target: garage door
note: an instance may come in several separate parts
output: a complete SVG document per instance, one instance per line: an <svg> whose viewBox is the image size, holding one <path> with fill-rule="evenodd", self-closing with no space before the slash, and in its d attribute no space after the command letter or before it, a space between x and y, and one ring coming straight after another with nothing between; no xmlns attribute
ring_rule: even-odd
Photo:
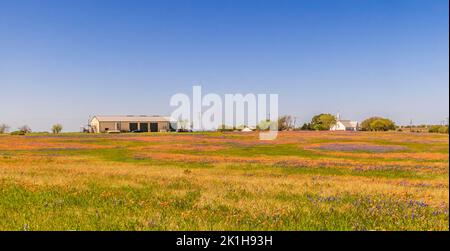
<svg viewBox="0 0 450 251"><path fill-rule="evenodd" d="M158 130L158 123L150 123L150 128L151 132L157 132Z"/></svg>
<svg viewBox="0 0 450 251"><path fill-rule="evenodd" d="M131 132L139 130L138 129L138 123L130 123L129 126Z"/></svg>
<svg viewBox="0 0 450 251"><path fill-rule="evenodd" d="M148 129L148 123L140 123L140 131L143 132L148 132L149 130L148 131L149 127Z"/></svg>

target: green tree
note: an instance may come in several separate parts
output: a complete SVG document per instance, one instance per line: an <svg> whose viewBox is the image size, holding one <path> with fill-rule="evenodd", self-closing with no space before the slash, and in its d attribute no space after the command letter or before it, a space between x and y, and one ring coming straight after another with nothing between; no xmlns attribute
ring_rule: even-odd
<svg viewBox="0 0 450 251"><path fill-rule="evenodd" d="M441 126L439 130L439 133L448 134L449 132L449 127L447 126Z"/></svg>
<svg viewBox="0 0 450 251"><path fill-rule="evenodd" d="M54 124L52 127L52 132L55 134L57 134L61 132L63 128L64 127L60 124Z"/></svg>
<svg viewBox="0 0 450 251"><path fill-rule="evenodd" d="M449 127L447 126L438 125L434 125L430 127L428 131L431 133L437 133L448 134L449 132Z"/></svg>
<svg viewBox="0 0 450 251"><path fill-rule="evenodd" d="M371 130L374 131L386 131L387 126L385 121L384 120L376 119L378 120L374 120L370 125Z"/></svg>
<svg viewBox="0 0 450 251"><path fill-rule="evenodd" d="M396 127L394 122L391 120L386 118L378 117L372 117L365 120L361 123L361 129L364 131L382 131L395 130Z"/></svg>
<svg viewBox="0 0 450 251"><path fill-rule="evenodd" d="M311 125L310 123L304 123L300 128L300 130L312 130Z"/></svg>
<svg viewBox="0 0 450 251"><path fill-rule="evenodd" d="M361 130L366 131L371 131L371 127L370 124L376 120L379 119L381 119L381 117L371 117L361 122Z"/></svg>
<svg viewBox="0 0 450 251"><path fill-rule="evenodd" d="M335 116L330 114L320 114L313 117L310 124L311 129L316 130L330 130L330 129L337 121Z"/></svg>

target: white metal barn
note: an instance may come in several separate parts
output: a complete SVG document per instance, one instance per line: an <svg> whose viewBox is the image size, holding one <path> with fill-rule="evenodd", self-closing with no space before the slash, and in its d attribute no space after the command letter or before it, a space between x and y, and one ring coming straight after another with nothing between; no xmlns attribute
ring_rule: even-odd
<svg viewBox="0 0 450 251"><path fill-rule="evenodd" d="M108 116L98 115L90 119L89 123L90 131L96 133L126 132L153 132L170 131L170 118L166 117L158 116L149 116L143 115L137 116L133 115L119 116Z"/></svg>

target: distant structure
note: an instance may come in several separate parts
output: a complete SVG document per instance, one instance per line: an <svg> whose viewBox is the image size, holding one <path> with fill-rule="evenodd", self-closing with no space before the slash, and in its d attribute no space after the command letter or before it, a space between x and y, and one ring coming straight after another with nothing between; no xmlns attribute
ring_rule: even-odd
<svg viewBox="0 0 450 251"><path fill-rule="evenodd" d="M358 121L346 120L342 120L339 113L336 116L336 120L337 120L336 124L331 127L330 130L333 131L356 131L360 130L360 126Z"/></svg>
<svg viewBox="0 0 450 251"><path fill-rule="evenodd" d="M172 130L171 125L171 121L169 117L140 115L110 116L96 115L90 119L89 124L89 132L96 133L109 133L132 132L163 132Z"/></svg>

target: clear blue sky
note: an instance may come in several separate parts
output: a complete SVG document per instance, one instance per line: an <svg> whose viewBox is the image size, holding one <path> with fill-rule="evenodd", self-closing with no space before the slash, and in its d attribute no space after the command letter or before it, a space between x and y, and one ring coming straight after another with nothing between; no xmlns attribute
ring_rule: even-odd
<svg viewBox="0 0 450 251"><path fill-rule="evenodd" d="M67 131L76 131L93 114L170 114L169 97L178 92L191 93L192 85L201 84L205 92L228 93L278 93L280 97L280 113L296 115L300 122L308 121L315 113L340 111L344 118L361 120L372 115L386 116L401 124L408 124L411 118L416 123L438 123L449 115L449 8L447 0L345 0L323 1L281 0L143 1L81 0L65 1L29 0L0 0L0 123L8 123L13 129L26 123L36 131L49 130L53 123L61 122Z"/></svg>

